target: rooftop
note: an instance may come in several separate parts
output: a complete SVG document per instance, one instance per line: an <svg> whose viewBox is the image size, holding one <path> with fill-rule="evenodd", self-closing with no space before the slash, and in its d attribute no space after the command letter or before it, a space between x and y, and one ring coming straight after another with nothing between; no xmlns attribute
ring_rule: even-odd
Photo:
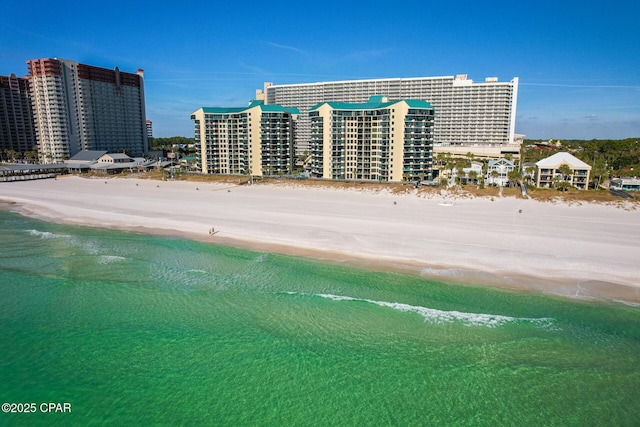
<svg viewBox="0 0 640 427"><path fill-rule="evenodd" d="M591 169L591 166L584 162L580 160L571 154L567 152L559 152L551 156L536 162L536 166L539 168L557 168L563 164L567 164L574 169L576 168L585 169Z"/></svg>
<svg viewBox="0 0 640 427"><path fill-rule="evenodd" d="M202 107L203 112L206 114L234 114L241 113L248 110L252 108L259 107L262 111L267 112L287 113L294 114L300 114L298 108L291 108L283 107L279 105L266 105L261 99L256 101L252 101L247 107Z"/></svg>
<svg viewBox="0 0 640 427"><path fill-rule="evenodd" d="M383 96L378 95L376 96L371 96L367 103L355 103L333 102L323 102L316 105L311 108L310 111L316 110L323 105L328 104L333 110L375 110L385 108L398 103L405 102L409 107L413 108L432 109L433 107L428 102L420 100L407 100L387 101L387 98Z"/></svg>
<svg viewBox="0 0 640 427"><path fill-rule="evenodd" d="M107 151L93 150L82 150L69 159L70 162L79 161L94 161L98 159L107 153Z"/></svg>

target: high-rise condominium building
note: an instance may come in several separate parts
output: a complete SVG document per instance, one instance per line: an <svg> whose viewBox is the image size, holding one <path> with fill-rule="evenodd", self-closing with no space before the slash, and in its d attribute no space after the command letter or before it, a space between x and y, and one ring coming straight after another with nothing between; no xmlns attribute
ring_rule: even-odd
<svg viewBox="0 0 640 427"><path fill-rule="evenodd" d="M298 108L301 112L296 139L298 152L308 150L311 139L311 123L308 112L311 107L322 102L338 102L359 103L366 102L369 97L375 95L386 95L390 100L413 99L425 100L433 106L435 113L433 131L434 144L441 145L488 144L512 144L516 142L514 137L518 83L517 77L509 82L498 82L497 78L490 77L481 83L475 83L464 75L457 76L360 80L278 85L265 82L264 91L256 90L256 99L265 99L266 103Z"/></svg>
<svg viewBox="0 0 640 427"><path fill-rule="evenodd" d="M432 166L434 110L430 104L421 100L410 100L390 101L386 97L372 96L367 103L356 104L348 103L325 102L311 108L309 114L311 121L311 141L312 175L327 179L340 179L371 180L384 182L417 181L432 178Z"/></svg>
<svg viewBox="0 0 640 427"><path fill-rule="evenodd" d="M5 150L13 150L18 152L22 152L34 150L36 143L36 138L29 89L29 80L25 78L18 78L13 74L10 76L0 76L0 149Z"/></svg>
<svg viewBox="0 0 640 427"><path fill-rule="evenodd" d="M146 120L146 126L147 138L149 139L153 138L153 134L152 121L150 120Z"/></svg>
<svg viewBox="0 0 640 427"><path fill-rule="evenodd" d="M248 107L232 108L200 108L190 116L194 123L198 168L202 173L221 174L250 174L258 176L287 174L291 173L294 163L294 145L295 123L299 114L298 110L293 108L285 108L275 105L266 105L261 101L254 101Z"/></svg>
<svg viewBox="0 0 640 427"><path fill-rule="evenodd" d="M47 58L27 61L30 77L35 119L41 160L46 163L55 163L63 161L82 150L103 150L114 153L127 151L134 156L141 156L148 152L143 75L143 70L138 70L136 74L121 72L117 67L113 70L91 66L68 60Z"/></svg>

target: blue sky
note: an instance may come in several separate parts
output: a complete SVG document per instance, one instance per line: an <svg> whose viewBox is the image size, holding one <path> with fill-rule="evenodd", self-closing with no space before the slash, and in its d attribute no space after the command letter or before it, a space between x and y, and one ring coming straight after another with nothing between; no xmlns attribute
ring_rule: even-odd
<svg viewBox="0 0 640 427"><path fill-rule="evenodd" d="M402 2L340 1L300 2L134 1L86 2L54 2L35 0L27 2L9 2L2 7L3 24L0 28L0 75L26 75L28 59L56 57L129 72L144 68L147 118L153 121L155 137L194 136L190 113L203 106L246 106L265 81L283 84L355 79L465 75L478 82L491 75L505 81L520 77L516 130L530 138L579 139L640 137L640 1L484 1L430 2L407 0Z"/></svg>

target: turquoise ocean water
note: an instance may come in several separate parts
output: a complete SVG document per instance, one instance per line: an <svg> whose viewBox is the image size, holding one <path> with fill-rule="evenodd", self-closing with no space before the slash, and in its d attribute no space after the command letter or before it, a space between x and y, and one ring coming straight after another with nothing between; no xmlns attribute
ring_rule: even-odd
<svg viewBox="0 0 640 427"><path fill-rule="evenodd" d="M0 351L0 402L19 403L71 403L72 413L0 413L1 425L84 425L110 423L117 425L488 425L576 425L640 425L640 307L612 302L587 302L477 287L454 286L407 275L369 271L286 256L253 252L191 241L46 223L0 210Z"/></svg>

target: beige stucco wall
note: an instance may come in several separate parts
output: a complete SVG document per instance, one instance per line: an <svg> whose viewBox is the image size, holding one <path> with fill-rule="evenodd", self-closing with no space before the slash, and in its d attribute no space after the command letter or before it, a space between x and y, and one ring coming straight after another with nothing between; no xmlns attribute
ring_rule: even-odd
<svg viewBox="0 0 640 427"><path fill-rule="evenodd" d="M333 109L327 104L325 104L318 108L319 115L323 118L323 179L332 179L332 161L331 157L332 145L332 123L331 114Z"/></svg>
<svg viewBox="0 0 640 427"><path fill-rule="evenodd" d="M260 125L262 112L261 107L257 106L245 111L251 114L248 118L248 125L250 129L248 131L249 147L248 152L250 169L253 176L262 176L263 174L262 168L261 147L261 137L260 133L261 127Z"/></svg>
<svg viewBox="0 0 640 427"><path fill-rule="evenodd" d="M205 119L204 116L204 112L202 108L201 108L191 114L195 116L195 120L198 120L200 124L200 139L196 143L200 145L200 150L204 158L206 158L206 142L205 127L204 123ZM207 163L204 159L201 166L202 168L202 173L209 173Z"/></svg>
<svg viewBox="0 0 640 427"><path fill-rule="evenodd" d="M389 181L399 182L403 180L404 143L404 119L408 111L408 105L403 101L394 104L388 108L392 109L391 116L391 123L392 121L390 139L391 143L390 150L390 162L391 164Z"/></svg>

